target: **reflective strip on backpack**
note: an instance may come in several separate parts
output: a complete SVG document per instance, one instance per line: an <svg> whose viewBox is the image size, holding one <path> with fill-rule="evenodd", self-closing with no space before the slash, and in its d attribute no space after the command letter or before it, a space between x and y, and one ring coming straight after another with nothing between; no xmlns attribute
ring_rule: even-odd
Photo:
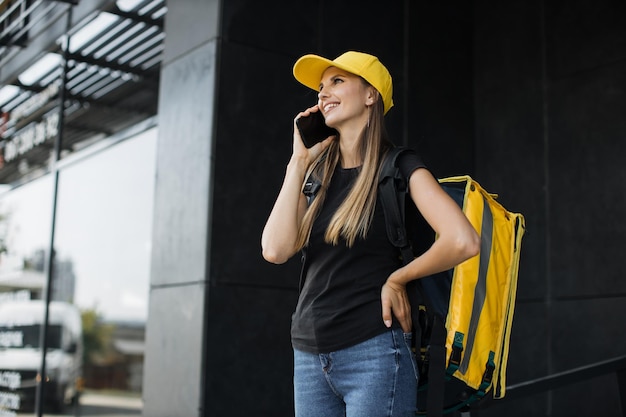
<svg viewBox="0 0 626 417"><path fill-rule="evenodd" d="M490 259L492 245L493 229L493 215L487 200L483 196L483 205L482 227L480 235L481 239L480 252L480 260L477 284L476 282L472 311L463 358L459 367L459 371L463 374L467 372L479 321L486 297L486 291L487 275Z"/></svg>

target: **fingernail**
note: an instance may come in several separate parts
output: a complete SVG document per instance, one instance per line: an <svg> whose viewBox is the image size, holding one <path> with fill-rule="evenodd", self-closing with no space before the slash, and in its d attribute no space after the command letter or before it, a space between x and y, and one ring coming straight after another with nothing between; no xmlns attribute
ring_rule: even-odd
<svg viewBox="0 0 626 417"><path fill-rule="evenodd" d="M384 323L388 328L391 327L392 321L390 320L385 320Z"/></svg>

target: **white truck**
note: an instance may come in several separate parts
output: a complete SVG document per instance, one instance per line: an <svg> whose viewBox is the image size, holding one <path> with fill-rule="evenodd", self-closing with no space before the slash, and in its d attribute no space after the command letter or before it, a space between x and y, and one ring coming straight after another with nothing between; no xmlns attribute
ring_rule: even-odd
<svg viewBox="0 0 626 417"><path fill-rule="evenodd" d="M80 393L82 381L82 360L83 350L81 317L78 308L70 303L52 301L49 306L49 322L47 342L46 369L45 376L41 378L42 350L41 335L45 314L45 303L39 299L28 301L11 301L0 303L0 409L15 411L33 409L35 404L37 384L41 381L45 381L44 390L44 410L51 406L53 411L61 411L66 404L77 401Z"/></svg>

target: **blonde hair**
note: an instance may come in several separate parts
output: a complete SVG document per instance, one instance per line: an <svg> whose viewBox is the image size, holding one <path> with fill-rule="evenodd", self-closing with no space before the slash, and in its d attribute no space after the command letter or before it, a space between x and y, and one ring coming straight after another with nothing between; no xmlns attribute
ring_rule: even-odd
<svg viewBox="0 0 626 417"><path fill-rule="evenodd" d="M384 154L391 145L388 139L384 124L384 109L382 100L378 99L370 108L371 114L367 125L361 134L359 145L359 154L362 164L354 185L331 219L325 234L325 241L330 244L337 245L343 237L348 247L352 247L357 238L366 238L374 213L376 205L380 162ZM310 177L321 182L321 186L315 198L305 213L299 230L297 243L299 250L308 244L313 224L324 202L327 190L340 157L338 140L335 140L313 163L309 169L306 178Z"/></svg>

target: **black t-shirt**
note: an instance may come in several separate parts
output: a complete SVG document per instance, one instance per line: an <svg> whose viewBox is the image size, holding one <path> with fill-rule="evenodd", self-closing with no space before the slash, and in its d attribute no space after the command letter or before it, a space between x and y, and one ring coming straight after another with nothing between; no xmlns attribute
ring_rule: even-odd
<svg viewBox="0 0 626 417"><path fill-rule="evenodd" d="M327 353L349 347L382 333L386 330L382 317L380 291L390 274L401 266L398 251L388 240L382 208L378 200L366 239L357 238L352 248L348 248L342 239L338 245L327 244L324 240L324 235L331 218L352 187L359 172L359 168L345 169L337 167L329 186L323 206L313 226L303 266L304 282L292 320L291 335L294 348L313 353ZM403 153L398 161L401 172L408 179L415 169L425 167L420 158L414 153ZM394 326L399 326L394 317Z"/></svg>

